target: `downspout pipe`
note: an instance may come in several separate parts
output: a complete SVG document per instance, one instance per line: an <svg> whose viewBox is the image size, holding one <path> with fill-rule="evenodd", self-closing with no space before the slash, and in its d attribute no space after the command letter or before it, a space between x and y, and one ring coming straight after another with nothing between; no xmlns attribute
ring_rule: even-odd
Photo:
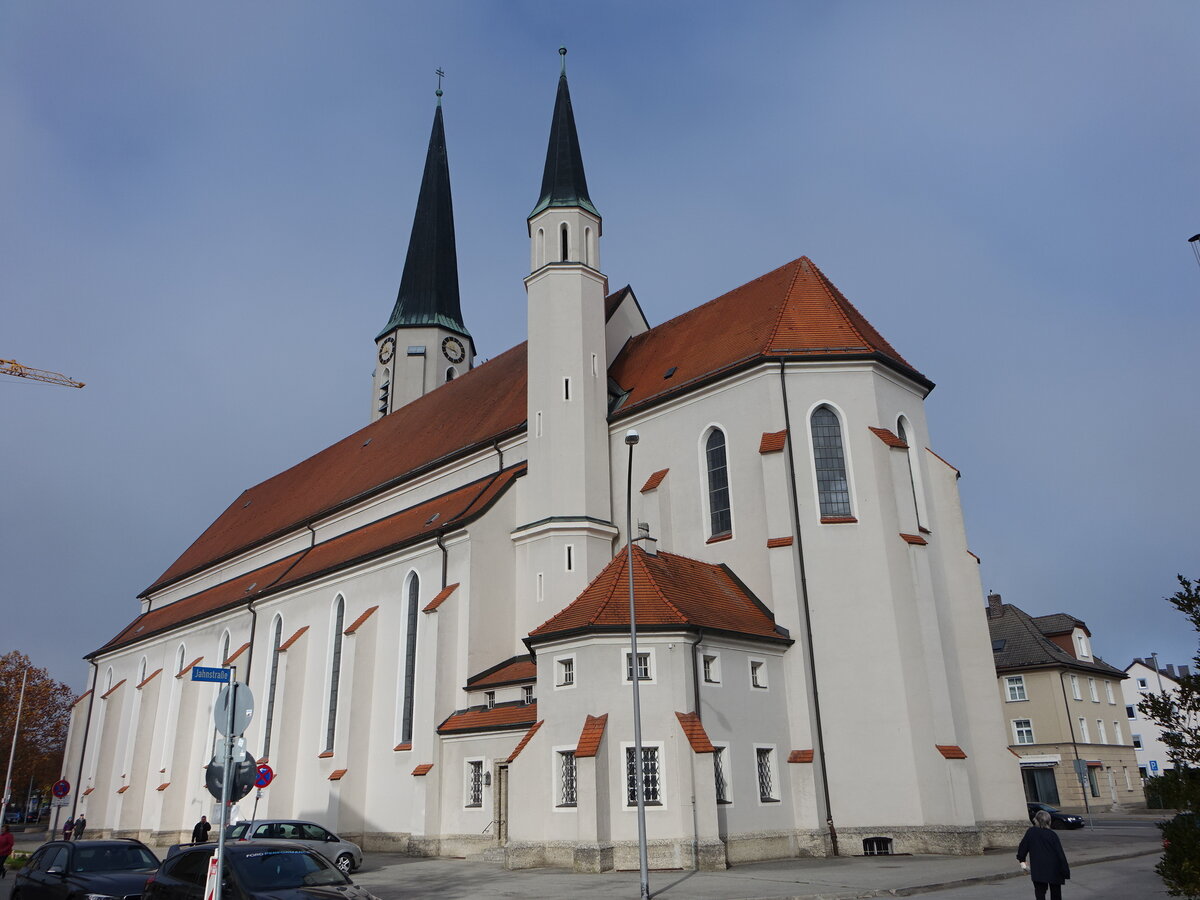
<svg viewBox="0 0 1200 900"><path fill-rule="evenodd" d="M98 664L91 659L92 673L92 682L82 742L76 779L76 785L70 818L75 818L78 807L78 801L82 791L82 776L95 698L98 675Z"/></svg>
<svg viewBox="0 0 1200 900"><path fill-rule="evenodd" d="M814 740L816 753L820 767L820 781L829 835L834 856L840 855L833 819L824 741L808 590L795 465L793 451L795 436L790 419L790 406L787 395L785 361L780 359L780 382L786 430L788 434L786 460L789 477L794 535L800 578L800 604L803 615L803 625L806 648L806 673L812 687L815 728Z"/></svg>
<svg viewBox="0 0 1200 900"><path fill-rule="evenodd" d="M697 629L696 639L691 645L692 681L693 685L694 709L698 721L702 721L702 717L701 704L699 690L699 678L697 658L697 653L698 647L703 639L703 629Z"/></svg>
<svg viewBox="0 0 1200 900"><path fill-rule="evenodd" d="M440 589L444 589L447 585L448 571L448 551L444 543L444 532L439 530L435 537L436 543L442 553L441 578Z"/></svg>

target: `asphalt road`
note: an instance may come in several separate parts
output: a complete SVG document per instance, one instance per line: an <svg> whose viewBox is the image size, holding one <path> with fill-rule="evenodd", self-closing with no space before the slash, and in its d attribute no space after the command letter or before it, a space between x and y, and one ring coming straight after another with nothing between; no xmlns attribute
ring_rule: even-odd
<svg viewBox="0 0 1200 900"><path fill-rule="evenodd" d="M1152 855L1075 867L1070 880L1063 887L1063 900L1165 900L1169 896L1159 877L1153 872L1159 856ZM1033 896L1032 884L1025 876L967 887L946 889L924 895L933 900L1030 900Z"/></svg>

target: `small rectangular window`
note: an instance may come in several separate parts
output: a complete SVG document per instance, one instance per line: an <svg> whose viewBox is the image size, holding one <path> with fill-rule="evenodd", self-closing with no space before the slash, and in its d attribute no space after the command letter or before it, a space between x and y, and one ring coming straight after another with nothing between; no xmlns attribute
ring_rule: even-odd
<svg viewBox="0 0 1200 900"><path fill-rule="evenodd" d="M1116 704L1112 683L1107 681L1104 683L1107 702L1112 705Z"/></svg>
<svg viewBox="0 0 1200 900"><path fill-rule="evenodd" d="M1104 744L1108 743L1105 726L1103 720L1097 718L1096 722L1098 731L1098 743Z"/></svg>
<svg viewBox="0 0 1200 900"><path fill-rule="evenodd" d="M1024 701L1028 699L1026 693L1023 676L1020 675L1016 676L1010 676L1006 678L1007 698L1008 702L1020 701Z"/></svg>
<svg viewBox="0 0 1200 900"><path fill-rule="evenodd" d="M1033 730L1031 720L1027 719L1018 719L1013 721L1013 730L1016 744L1021 745L1029 745L1035 743Z"/></svg>
<svg viewBox="0 0 1200 900"><path fill-rule="evenodd" d="M1078 678L1074 675L1070 675L1069 677L1071 685L1072 695L1075 700L1081 700L1082 696L1080 692L1080 687Z"/></svg>
<svg viewBox="0 0 1200 900"><path fill-rule="evenodd" d="M1128 719L1135 719L1136 715L1135 706L1133 705L1126 705L1126 714Z"/></svg>
<svg viewBox="0 0 1200 900"><path fill-rule="evenodd" d="M639 681L646 681L651 679L651 673L650 656L649 652L645 652L639 651L637 660L638 678ZM626 667L626 682L632 681L633 675L631 660L631 653L626 651L625 655Z"/></svg>
<svg viewBox="0 0 1200 900"><path fill-rule="evenodd" d="M577 803L577 784L575 751L559 751L560 773L560 807L575 807Z"/></svg>
<svg viewBox="0 0 1200 900"><path fill-rule="evenodd" d="M715 684L720 682L719 659L716 654L703 654L703 676L705 683Z"/></svg>
<svg viewBox="0 0 1200 900"><path fill-rule="evenodd" d="M1084 743L1090 743L1090 736L1086 719L1082 717L1078 717L1078 722L1080 733L1080 740Z"/></svg>
<svg viewBox="0 0 1200 900"><path fill-rule="evenodd" d="M544 577L543 573L537 573L536 578L536 598L538 602L544 601Z"/></svg>
<svg viewBox="0 0 1200 900"><path fill-rule="evenodd" d="M527 705L534 703L534 687L530 685L525 685L523 688L523 703Z"/></svg>
<svg viewBox="0 0 1200 900"><path fill-rule="evenodd" d="M574 549L573 545L569 544L565 546L565 569L568 573L574 571L574 555L573 551Z"/></svg>
<svg viewBox="0 0 1200 900"><path fill-rule="evenodd" d="M750 679L752 688L767 689L767 674L765 662L760 660L750 660Z"/></svg>
<svg viewBox="0 0 1200 900"><path fill-rule="evenodd" d="M1099 702L1099 699L1096 682L1094 678L1088 678L1089 695L1092 702Z"/></svg>
<svg viewBox="0 0 1200 900"><path fill-rule="evenodd" d="M575 685L575 676L574 667L575 661L573 656L557 660L557 670L558 677L556 685L562 687Z"/></svg>
<svg viewBox="0 0 1200 900"><path fill-rule="evenodd" d="M495 691L485 691L485 704L488 709L494 708L495 704Z"/></svg>
<svg viewBox="0 0 1200 900"><path fill-rule="evenodd" d="M1132 744L1135 749L1143 749L1142 736L1139 734L1132 734Z"/></svg>
<svg viewBox="0 0 1200 900"><path fill-rule="evenodd" d="M1114 743L1119 745L1123 743L1121 730L1119 721L1113 721L1114 729Z"/></svg>
<svg viewBox="0 0 1200 900"><path fill-rule="evenodd" d="M563 397L564 401L571 401L570 391L571 385L570 378L564 378L563 383Z"/></svg>
<svg viewBox="0 0 1200 900"><path fill-rule="evenodd" d="M591 372L593 377L597 377L599 368L598 363L598 354L591 354Z"/></svg>
<svg viewBox="0 0 1200 900"><path fill-rule="evenodd" d="M1139 690L1146 690L1148 687L1147 679L1143 678L1136 679L1137 686Z"/></svg>

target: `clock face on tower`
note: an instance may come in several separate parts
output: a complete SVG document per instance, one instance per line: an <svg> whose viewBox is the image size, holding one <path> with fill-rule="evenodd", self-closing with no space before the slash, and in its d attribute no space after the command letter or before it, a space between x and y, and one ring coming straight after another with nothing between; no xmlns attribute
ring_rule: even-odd
<svg viewBox="0 0 1200 900"><path fill-rule="evenodd" d="M446 359L452 363L457 364L462 362L465 358L466 354L464 346L461 341L454 337L446 337L442 343L442 352Z"/></svg>
<svg viewBox="0 0 1200 900"><path fill-rule="evenodd" d="M395 348L395 341L394 337L388 337L381 343L378 354L379 361L385 364L391 360L394 354Z"/></svg>

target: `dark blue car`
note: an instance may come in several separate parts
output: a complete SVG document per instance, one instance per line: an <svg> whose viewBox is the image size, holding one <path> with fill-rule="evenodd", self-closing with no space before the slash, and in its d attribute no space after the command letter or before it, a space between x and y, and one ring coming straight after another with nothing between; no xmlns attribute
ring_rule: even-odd
<svg viewBox="0 0 1200 900"><path fill-rule="evenodd" d="M141 896L147 878L159 868L159 860L148 847L136 840L82 840L78 841L54 841L41 846L16 874L10 900L86 900L100 897L136 900Z"/></svg>

